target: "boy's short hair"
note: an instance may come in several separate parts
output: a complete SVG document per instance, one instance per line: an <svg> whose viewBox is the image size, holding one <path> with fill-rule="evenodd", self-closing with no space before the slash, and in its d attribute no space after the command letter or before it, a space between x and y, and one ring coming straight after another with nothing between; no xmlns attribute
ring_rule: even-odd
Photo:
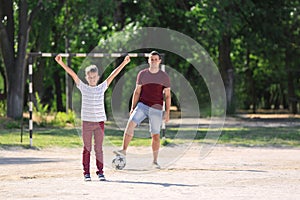
<svg viewBox="0 0 300 200"><path fill-rule="evenodd" d="M88 73L92 72L93 73L98 73L98 69L96 65L91 65L85 68L85 74L88 75Z"/></svg>
<svg viewBox="0 0 300 200"><path fill-rule="evenodd" d="M159 57L159 59L161 59L161 55L156 51L151 51L149 55L149 57L154 55L158 55Z"/></svg>

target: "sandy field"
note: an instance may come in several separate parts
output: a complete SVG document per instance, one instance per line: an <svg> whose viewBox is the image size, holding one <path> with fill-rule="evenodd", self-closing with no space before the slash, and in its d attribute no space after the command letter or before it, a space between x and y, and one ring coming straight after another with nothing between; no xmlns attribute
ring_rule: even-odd
<svg viewBox="0 0 300 200"><path fill-rule="evenodd" d="M193 199L228 199L232 200L245 199L295 200L300 199L300 148L251 148L216 145L209 154L204 157L199 157L200 146L193 144L175 161L159 170L143 169L136 169L129 163L123 171L116 171L106 164L105 171L107 182L99 182L94 174L95 168L93 164L91 168L92 182L84 182L81 167L81 148L70 149L56 148L39 150L25 149L0 149L0 199L6 200L11 199L73 199L119 199L134 200L174 199L178 200ZM131 151L148 152L150 148L142 147L131 147ZM163 153L159 160L164 160ZM139 162L146 162L142 158ZM169 147L174 149L179 147Z"/></svg>
<svg viewBox="0 0 300 200"><path fill-rule="evenodd" d="M11 199L18 200L35 199L40 200L55 199L68 199L77 200L95 199L154 200L168 199L181 200L201 199L258 200L277 200L300 200L300 148L248 147L237 147L225 145L212 145L207 148L193 143L189 145L180 145L161 148L159 159L162 169L158 170L151 169L151 147L132 147L128 148L127 164L124 170L118 171L111 168L111 161L114 156L112 152L116 148L104 147L105 175L108 181L102 182L98 181L95 174L95 158L93 154L91 161L92 182L83 182L81 159L81 148L66 148L30 149L12 148L0 149L0 199L7 200ZM265 119L261 116L243 116L239 118L226 118L225 127L293 127L300 128L299 117L280 115L280 119L275 115L273 120ZM199 125L206 127L210 124L210 120L200 119L178 120L174 119L170 121L169 126L197 127Z"/></svg>

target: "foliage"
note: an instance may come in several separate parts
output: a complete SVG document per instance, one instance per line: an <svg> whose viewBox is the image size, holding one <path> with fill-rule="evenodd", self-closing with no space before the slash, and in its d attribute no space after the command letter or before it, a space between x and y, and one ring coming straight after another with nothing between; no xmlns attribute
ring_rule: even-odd
<svg viewBox="0 0 300 200"><path fill-rule="evenodd" d="M53 121L51 122L54 126L65 127L68 123L74 125L74 124L76 120L76 115L74 111L70 110L67 111L69 112L60 112L56 113L56 114Z"/></svg>
<svg viewBox="0 0 300 200"><path fill-rule="evenodd" d="M8 122L5 124L5 128L8 129L13 129L20 128L20 123L17 121L9 121L11 122Z"/></svg>
<svg viewBox="0 0 300 200"><path fill-rule="evenodd" d="M33 113L37 118L38 125L43 126L45 126L47 124L48 110L49 105L48 104L44 105L43 105L39 96L38 93L35 93L36 101L36 106L34 106Z"/></svg>
<svg viewBox="0 0 300 200"><path fill-rule="evenodd" d="M218 140L218 144L239 146L260 147L300 147L300 133L298 129L294 127L282 127L280 128L276 127L272 128L268 127L246 128L238 127L236 128L224 128L223 132ZM33 139L34 148L62 147L73 148L82 146L82 142L80 136L76 130L72 128L48 128L44 129L40 129L34 132ZM161 141L164 146L174 146L188 142L188 143L192 142L201 144L207 132L207 128L200 128L197 132L196 138L184 139L176 139L174 138L179 130L178 128L171 128L167 130L166 135L167 139ZM0 148L4 148L12 146L19 146L27 148L29 147L29 141L24 140L24 142L20 144L20 134L19 132L4 130L0 130ZM122 131L106 128L105 133L105 145L109 145L120 146L122 143L123 133ZM138 137L138 134L129 145L136 146L151 146L151 141L150 137ZM194 131L186 128L180 130L187 135ZM205 141L214 144L216 141ZM145 132L145 136L149 134Z"/></svg>
<svg viewBox="0 0 300 200"><path fill-rule="evenodd" d="M236 1L227 0L221 1L197 0L181 1L175 0L139 1L125 0L119 1L101 0L84 1L80 0L68 1L35 1L20 1L28 3L28 18L32 20L29 29L26 30L29 35L26 52L90 52L99 46L104 46L108 38L118 35L125 37L124 30L134 30L139 27L163 27L178 31L189 36L202 45L219 67L225 82L224 65L220 59L220 45L224 35L231 39L227 47L234 72L234 95L234 106L238 109L251 109L254 113L258 108L273 109L290 109L293 103L299 102L300 75L299 70L300 39L299 16L300 4L298 0L285 1L281 0L259 1L250 0ZM66 110L66 76L64 70L59 67L52 58L40 58L34 57L34 89L39 95L42 105L49 105L48 109L57 112ZM194 68L182 58L169 52L162 52L166 54L165 62L184 76L191 84L197 96L201 110L210 108L210 96L205 83ZM14 1L1 1L1 7L13 2L13 19L9 19L8 10L0 9L1 25L0 29L1 39L5 36L4 28L14 20L14 28L9 37L16 42L12 46L16 52L20 43L18 37L19 25L24 24L24 19L20 20L20 5ZM82 58L69 58L70 65L74 71L79 72L84 63ZM5 76L4 69L8 64L0 62L1 75ZM114 46L109 48L115 51L127 50L125 47ZM106 103L109 112L110 95L106 95ZM12 51L1 46L2 53L6 53ZM112 71L108 69L102 73L106 76ZM126 108L128 102L122 102L121 108ZM127 84L125 88L129 94L131 86ZM139 62L132 58L132 66ZM106 94L112 94L111 86ZM98 61L100 67L106 67L101 65L102 61ZM2 78L10 80L12 76ZM174 101L173 103L179 107L178 102ZM175 99L179 94L173 94ZM185 46L183 50L191 47ZM9 58L3 54L2 57ZM25 60L19 63L26 63Z"/></svg>
<svg viewBox="0 0 300 200"><path fill-rule="evenodd" d="M82 146L82 143L80 138L74 129L60 129L56 128L58 129L50 129L52 130L47 129L43 130L35 131L33 137L33 142L34 148L60 147L73 148ZM24 140L23 138L23 143L20 142L20 133L18 132L11 132L13 131L7 132L1 131L0 136L0 147L4 147L2 148L13 146L15 147L18 146L26 148L30 148L29 144L29 140Z"/></svg>
<svg viewBox="0 0 300 200"><path fill-rule="evenodd" d="M4 117L6 114L6 102L4 101L0 101L0 117Z"/></svg>

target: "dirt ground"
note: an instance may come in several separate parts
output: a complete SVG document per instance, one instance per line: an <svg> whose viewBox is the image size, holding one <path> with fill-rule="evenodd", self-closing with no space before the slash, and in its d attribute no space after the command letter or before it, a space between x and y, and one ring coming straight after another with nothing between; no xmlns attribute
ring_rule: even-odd
<svg viewBox="0 0 300 200"><path fill-rule="evenodd" d="M111 169L110 163L106 161L105 172L107 182L99 182L95 177L94 156L91 163L92 182L83 182L81 163L81 148L70 149L58 148L52 148L40 150L11 148L7 149L0 149L0 199L44 199L111 199L142 200L171 199L179 200L192 199L228 199L232 200L245 199L281 199L295 200L300 198L300 148L275 148L271 147L261 148L238 147L218 145L212 147L210 153L203 157L199 157L202 147L198 144L194 144L188 147L177 146L169 147L170 152L181 153L174 162L162 163L162 169L156 170L143 166L139 168L135 166L140 163L151 163L146 158L150 157L151 150L146 147L129 147L132 153L128 155L128 164L124 170L118 171ZM167 160L168 154L161 153L160 161ZM105 151L106 160L111 159L111 154ZM109 148L104 150L111 151Z"/></svg>
<svg viewBox="0 0 300 200"><path fill-rule="evenodd" d="M243 147L215 146L209 155L199 160L199 147L194 145L176 162L169 166L160 170L144 170L135 171L128 169L121 171L116 171L107 166L104 171L108 181L100 182L92 175L92 182L83 182L80 160L81 149L53 149L35 150L13 149L0 151L0 193L1 199L98 199L178 199L251 199L300 199L300 149L274 148L247 148ZM139 147L139 151L144 150ZM95 171L93 166L91 171Z"/></svg>

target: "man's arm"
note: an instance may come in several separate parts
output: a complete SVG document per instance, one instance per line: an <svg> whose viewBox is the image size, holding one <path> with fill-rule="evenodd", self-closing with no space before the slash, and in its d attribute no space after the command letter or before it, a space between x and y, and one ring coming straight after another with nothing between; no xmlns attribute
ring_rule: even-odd
<svg viewBox="0 0 300 200"><path fill-rule="evenodd" d="M142 86L143 85L139 85L137 84L135 89L134 92L132 100L131 108L130 113L131 114L135 108L139 100L141 92Z"/></svg>
<svg viewBox="0 0 300 200"><path fill-rule="evenodd" d="M130 57L128 56L126 56L121 64L112 72L106 80L107 81L107 85L108 87L113 80L121 71L130 61Z"/></svg>
<svg viewBox="0 0 300 200"><path fill-rule="evenodd" d="M166 88L164 89L165 103L165 111L164 118L165 122L168 122L170 118L169 115L170 117L170 113L171 99L171 95L170 88Z"/></svg>
<svg viewBox="0 0 300 200"><path fill-rule="evenodd" d="M76 73L69 67L63 62L61 55L57 55L55 58L56 62L71 76L76 84L77 85L79 84L80 80Z"/></svg>

